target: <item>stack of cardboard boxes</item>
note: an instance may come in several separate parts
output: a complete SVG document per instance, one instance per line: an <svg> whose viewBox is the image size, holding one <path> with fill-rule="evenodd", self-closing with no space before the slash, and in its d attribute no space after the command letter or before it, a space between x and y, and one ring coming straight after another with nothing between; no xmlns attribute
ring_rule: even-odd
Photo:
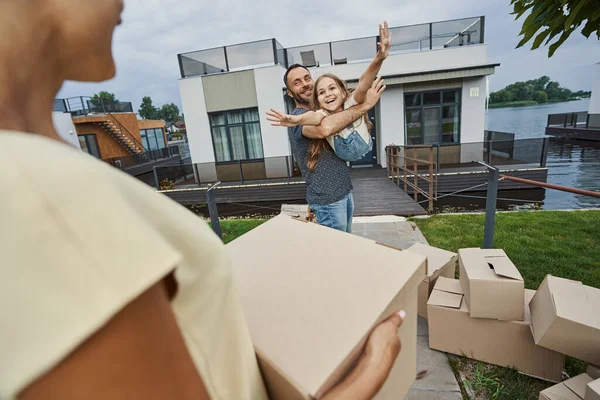
<svg viewBox="0 0 600 400"><path fill-rule="evenodd" d="M417 314L428 317L431 348L507 367L513 367L526 374L560 383L565 353L600 366L600 291L578 283L548 276L537 292L525 290L521 275L502 250L463 249L457 254L420 244L403 251L366 239L286 216L280 215L228 244L227 248L240 300L270 397L275 400L307 400L321 397L347 376L359 359L372 329L397 310L405 310L408 316L398 331L403 349L376 400L403 399L416 377ZM590 366L586 374L552 387L540 394L540 399L571 399L600 400L600 369ZM460 280L454 280L457 258L460 266Z"/></svg>
<svg viewBox="0 0 600 400"><path fill-rule="evenodd" d="M553 382L561 382L565 354L600 366L600 290L572 281L551 276L547 276L537 291L526 290L519 271L502 250L462 249L458 252L460 280L442 276L438 278L430 294L427 304L430 348L464 356L499 366L515 368L522 373ZM600 374L596 367L590 366L587 373L556 385L540 393L540 399L600 400L600 380L595 376Z"/></svg>

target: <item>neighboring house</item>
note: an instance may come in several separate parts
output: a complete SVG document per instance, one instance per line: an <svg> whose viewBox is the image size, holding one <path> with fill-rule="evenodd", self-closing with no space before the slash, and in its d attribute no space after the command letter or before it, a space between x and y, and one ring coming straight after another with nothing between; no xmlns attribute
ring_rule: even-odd
<svg viewBox="0 0 600 400"><path fill-rule="evenodd" d="M265 178L285 177L289 173L288 157L291 153L285 128L272 127L265 117L265 112L271 108L290 111L293 106L286 95L282 79L288 65L299 63L309 67L315 79L325 73L334 73L355 87L360 76L376 54L378 37L362 38L290 48L285 48L275 39L254 42L191 52L178 55L181 77L179 84L192 162L199 164L197 171L201 178L209 180L224 172L232 162L248 164L255 175L260 168ZM494 73L498 65L488 62L488 46L484 41L484 17L465 19L391 28L393 45L380 73L384 77L387 88L378 104L368 115L374 126L372 133L374 144L373 151L353 165L386 165L386 145L425 144L453 145L484 141L485 119L486 77ZM447 153L458 162L482 156L483 143L478 153L472 145Z"/></svg>
<svg viewBox="0 0 600 400"><path fill-rule="evenodd" d="M131 103L121 102L96 106L84 97L67 99L55 99L55 114L64 114L59 118L67 127L66 120L70 119L81 149L100 159L110 162L114 159L130 156L141 156L151 152L168 148L165 123L161 120L138 120L137 115L132 111ZM133 164L140 163L130 161L126 164Z"/></svg>

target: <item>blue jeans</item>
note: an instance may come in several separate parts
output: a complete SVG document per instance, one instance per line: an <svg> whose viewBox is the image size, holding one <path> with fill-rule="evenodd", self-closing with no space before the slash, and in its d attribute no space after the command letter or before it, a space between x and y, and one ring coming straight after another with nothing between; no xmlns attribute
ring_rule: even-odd
<svg viewBox="0 0 600 400"><path fill-rule="evenodd" d="M361 159L371 150L373 145L372 140L369 140L369 143L365 143L365 141L357 131L353 131L346 139L339 136L334 136L334 151L338 157L345 161L356 161Z"/></svg>
<svg viewBox="0 0 600 400"><path fill-rule="evenodd" d="M353 210L354 212L354 205L352 193L350 193L341 200L337 202L323 205L315 204L310 204L310 208L315 215L318 224L346 232L351 233Z"/></svg>

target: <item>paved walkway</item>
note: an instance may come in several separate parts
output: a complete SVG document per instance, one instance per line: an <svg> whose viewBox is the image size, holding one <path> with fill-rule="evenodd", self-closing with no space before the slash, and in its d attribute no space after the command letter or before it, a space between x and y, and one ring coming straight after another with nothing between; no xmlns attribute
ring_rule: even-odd
<svg viewBox="0 0 600 400"><path fill-rule="evenodd" d="M457 382L448 360L448 356L444 353L429 349L428 342L428 325L425 319L418 316L417 358L417 371L428 371L422 379L415 381L405 400L461 400L462 396ZM405 249L417 242L428 243L416 225L401 217L392 217L382 216L380 217L360 217L354 218L353 228L353 234L368 238L398 248Z"/></svg>

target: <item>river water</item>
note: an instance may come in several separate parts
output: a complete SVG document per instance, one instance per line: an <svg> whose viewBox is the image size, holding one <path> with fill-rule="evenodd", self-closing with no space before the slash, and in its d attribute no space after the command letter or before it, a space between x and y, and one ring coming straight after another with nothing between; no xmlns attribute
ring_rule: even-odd
<svg viewBox="0 0 600 400"><path fill-rule="evenodd" d="M549 183L589 190L600 191L600 142L568 141L551 139L547 162ZM487 111L487 129L505 132L515 133L515 139L535 138L544 137L548 114L582 111L588 111L589 99L583 100L526 107L491 109ZM551 189L540 189L532 191L505 191L500 195L512 198L533 199L531 203L513 202L503 202L502 208L515 208L574 209L600 207L600 199L568 193Z"/></svg>

